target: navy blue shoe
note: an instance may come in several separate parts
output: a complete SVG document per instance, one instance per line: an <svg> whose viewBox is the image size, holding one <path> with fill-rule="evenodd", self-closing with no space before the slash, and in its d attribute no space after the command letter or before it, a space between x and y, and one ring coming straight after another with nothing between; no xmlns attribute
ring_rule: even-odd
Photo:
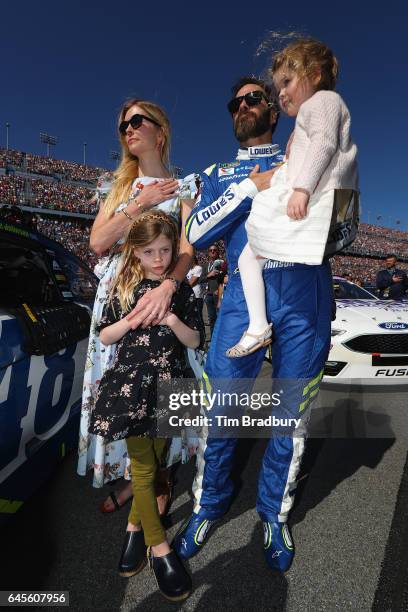
<svg viewBox="0 0 408 612"><path fill-rule="evenodd" d="M214 520L210 520L204 517L199 513L193 513L187 523L182 526L182 527L176 535L171 545L171 546L180 558L185 559L190 558L199 552L211 528L218 521Z"/></svg>
<svg viewBox="0 0 408 612"><path fill-rule="evenodd" d="M264 534L264 552L267 563L273 569L281 572L285 572L289 569L294 557L294 547L290 532L286 523L272 522L263 522Z"/></svg>

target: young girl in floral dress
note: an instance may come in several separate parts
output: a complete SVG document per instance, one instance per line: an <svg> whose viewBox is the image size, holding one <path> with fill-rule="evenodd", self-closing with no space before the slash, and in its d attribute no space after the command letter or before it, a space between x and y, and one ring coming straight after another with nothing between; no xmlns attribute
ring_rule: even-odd
<svg viewBox="0 0 408 612"><path fill-rule="evenodd" d="M126 438L132 473L133 500L119 567L120 575L128 577L139 573L147 563L146 548L160 590L166 598L175 601L187 598L191 591L191 580L175 553L170 549L160 519L154 491L154 478L166 443L165 439L157 438L157 382L183 376L185 367L184 347L197 348L203 336L201 318L193 291L187 283L182 283L173 296L170 307L158 324L132 330L127 316L145 294L157 287L175 263L177 255L177 227L173 220L162 211L144 213L133 222L127 237L110 298L106 305L98 327L101 342L106 345L118 343L113 364L105 373L100 383L98 397L90 421L90 431L109 441Z"/></svg>

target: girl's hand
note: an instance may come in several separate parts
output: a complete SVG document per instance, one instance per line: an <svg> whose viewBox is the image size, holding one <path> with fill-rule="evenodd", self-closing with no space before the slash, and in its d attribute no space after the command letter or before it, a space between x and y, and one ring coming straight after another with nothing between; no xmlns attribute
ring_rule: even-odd
<svg viewBox="0 0 408 612"><path fill-rule="evenodd" d="M141 297L136 306L126 317L130 325L131 329L135 329L140 326L145 328L152 324L156 325L161 321L168 310L170 305L171 299L175 290L174 283L170 280L164 280L160 286L147 292Z"/></svg>
<svg viewBox="0 0 408 612"><path fill-rule="evenodd" d="M178 191L179 185L177 180L171 178L160 181L156 180L149 184L144 186L139 195L135 198L135 202L131 201L127 208L129 214L140 212L140 208L147 210L167 200L174 198L178 195Z"/></svg>
<svg viewBox="0 0 408 612"><path fill-rule="evenodd" d="M289 199L287 209L287 213L290 218L294 220L300 220L306 217L307 211L307 207L310 197L308 192L304 190L300 189L295 189Z"/></svg>
<svg viewBox="0 0 408 612"><path fill-rule="evenodd" d="M173 313L169 311L167 311L164 316L160 321L159 324L162 325L166 325L171 328L174 323L177 322L177 316Z"/></svg>

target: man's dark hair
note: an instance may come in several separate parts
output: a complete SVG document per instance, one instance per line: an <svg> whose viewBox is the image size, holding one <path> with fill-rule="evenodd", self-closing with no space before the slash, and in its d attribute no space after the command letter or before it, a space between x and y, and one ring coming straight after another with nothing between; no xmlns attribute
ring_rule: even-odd
<svg viewBox="0 0 408 612"><path fill-rule="evenodd" d="M398 260L398 258L396 254L394 254L390 253L392 254L387 254L385 258L385 259L394 258Z"/></svg>
<svg viewBox="0 0 408 612"><path fill-rule="evenodd" d="M246 85L251 84L257 85L263 89L271 105L271 107L276 113L276 122L272 127L271 125L272 135L275 130L278 122L280 113L279 109L278 96L273 84L268 84L265 80L252 76L243 76L232 86L231 91L233 97L236 97L237 93L240 89Z"/></svg>

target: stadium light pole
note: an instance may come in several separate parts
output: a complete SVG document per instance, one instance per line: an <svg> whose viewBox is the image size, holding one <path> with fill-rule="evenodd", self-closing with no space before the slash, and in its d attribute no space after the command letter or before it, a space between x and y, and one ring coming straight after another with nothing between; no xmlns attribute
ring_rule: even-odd
<svg viewBox="0 0 408 612"><path fill-rule="evenodd" d="M86 152L87 142L84 142L83 145L83 165L86 165Z"/></svg>
<svg viewBox="0 0 408 612"><path fill-rule="evenodd" d="M41 142L46 144L47 148L47 156L50 157L50 146L54 146L58 143L58 138L45 133L40 133L40 140Z"/></svg>
<svg viewBox="0 0 408 612"><path fill-rule="evenodd" d="M109 155L111 159L115 161L119 161L121 156L121 155L118 151L114 150L110 150Z"/></svg>
<svg viewBox="0 0 408 612"><path fill-rule="evenodd" d="M10 126L9 122L7 120L6 127L6 149L8 152L8 142Z"/></svg>
<svg viewBox="0 0 408 612"><path fill-rule="evenodd" d="M175 179L181 178L183 170L181 167L174 165L169 167L171 168L170 169L171 173Z"/></svg>

